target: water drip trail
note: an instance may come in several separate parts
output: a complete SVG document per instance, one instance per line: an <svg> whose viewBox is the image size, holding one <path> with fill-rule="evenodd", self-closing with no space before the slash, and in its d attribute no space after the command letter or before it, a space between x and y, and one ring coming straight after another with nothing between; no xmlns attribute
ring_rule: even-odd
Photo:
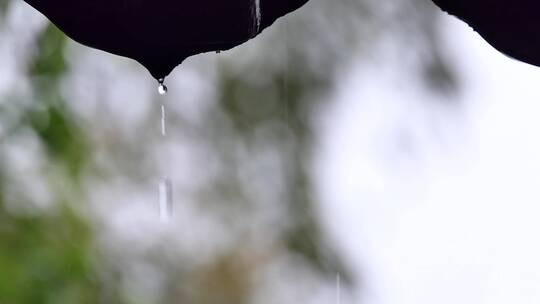
<svg viewBox="0 0 540 304"><path fill-rule="evenodd" d="M283 71L284 75L282 83L282 92L284 100L283 105L284 103L284 109L285 121L289 127L291 122L290 120L289 105L289 81L288 83L289 78L290 66L289 67L290 62L289 57L289 41L288 28L288 24L287 20L284 20L283 25Z"/></svg>
<svg viewBox="0 0 540 304"><path fill-rule="evenodd" d="M163 176L159 182L158 188L158 192L159 214L161 221L167 222L172 218L173 210L173 192L172 181L168 176ZM163 97L162 99L161 106L161 121L161 135L163 139L167 137L167 121L166 105ZM159 79L158 82L159 82L158 93L162 96L166 95L168 91L167 87L164 84L164 79Z"/></svg>

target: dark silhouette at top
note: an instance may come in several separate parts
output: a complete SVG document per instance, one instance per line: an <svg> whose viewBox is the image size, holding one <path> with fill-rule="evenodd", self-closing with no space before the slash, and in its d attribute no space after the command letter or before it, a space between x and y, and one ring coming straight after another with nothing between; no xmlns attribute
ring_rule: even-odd
<svg viewBox="0 0 540 304"><path fill-rule="evenodd" d="M538 66L540 66L540 1L536 0L433 0L438 6L449 13L458 17L467 23L482 36L489 43L504 54L524 62Z"/></svg>
<svg viewBox="0 0 540 304"><path fill-rule="evenodd" d="M280 17L299 8L309 0L260 0L260 10L254 0L76 0L24 0L45 15L60 29L73 39L85 45L136 60L147 68L155 79L165 78L174 68L190 56L205 52L227 50L243 43L259 34L263 29L271 25ZM256 21L257 11L260 12L260 23Z"/></svg>

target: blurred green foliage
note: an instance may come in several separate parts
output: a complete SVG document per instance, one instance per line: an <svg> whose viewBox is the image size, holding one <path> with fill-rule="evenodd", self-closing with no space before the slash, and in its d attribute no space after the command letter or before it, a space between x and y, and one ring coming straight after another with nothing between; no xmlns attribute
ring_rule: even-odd
<svg viewBox="0 0 540 304"><path fill-rule="evenodd" d="M98 303L99 293L99 284L94 266L94 251L92 247L92 233L88 225L68 208L63 207L49 215L29 216L16 216L6 213L5 208L0 209L0 303Z"/></svg>
<svg viewBox="0 0 540 304"><path fill-rule="evenodd" d="M100 284L96 270L97 252L94 247L92 230L88 222L74 211L70 202L65 201L61 192L54 197L55 208L50 212L31 214L22 214L11 212L0 195L0 303L35 303L98 303L100 296ZM29 107L22 116L17 128L30 128L37 134L42 146L46 148L49 160L58 166L66 169L68 176L63 182L66 188L77 189L76 178L87 159L88 146L83 132L74 121L74 117L67 111L60 93L60 81L67 68L64 55L66 38L56 27L49 25L39 36L34 56L30 62L28 75L32 81L32 87L38 103L45 106L46 111L39 111ZM1 165L7 161L0 154L0 193L8 186L8 174ZM23 195L15 194L13 205L25 205ZM6 2L2 2L2 7L7 8ZM4 141L10 141L8 136Z"/></svg>
<svg viewBox="0 0 540 304"><path fill-rule="evenodd" d="M39 98L38 102L47 107L45 111L35 111L29 108L27 115L28 125L35 130L52 160L56 161L66 167L71 178L76 178L80 172L88 156L89 147L85 140L85 135L82 129L76 124L74 116L69 111L69 107L65 103L60 92L60 82L67 69L64 52L66 45L67 37L57 28L52 24L47 26L38 39L35 54L29 68L29 74L33 82L34 94Z"/></svg>

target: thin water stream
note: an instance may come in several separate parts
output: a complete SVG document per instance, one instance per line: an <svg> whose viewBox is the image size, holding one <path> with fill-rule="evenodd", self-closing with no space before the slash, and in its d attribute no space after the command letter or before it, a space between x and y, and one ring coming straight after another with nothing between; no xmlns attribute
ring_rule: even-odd
<svg viewBox="0 0 540 304"><path fill-rule="evenodd" d="M260 32L261 20L262 20L261 3L262 0L252 0L252 9L251 7L252 13L252 37L254 37Z"/></svg>
<svg viewBox="0 0 540 304"><path fill-rule="evenodd" d="M341 275L342 274L338 273L336 279L336 304L341 304Z"/></svg>

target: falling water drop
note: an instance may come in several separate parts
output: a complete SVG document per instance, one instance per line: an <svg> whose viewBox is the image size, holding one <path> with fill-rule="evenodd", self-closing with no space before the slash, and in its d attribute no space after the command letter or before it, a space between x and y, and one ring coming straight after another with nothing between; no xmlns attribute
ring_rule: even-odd
<svg viewBox="0 0 540 304"><path fill-rule="evenodd" d="M161 107L161 133L164 138L167 134L166 121L166 111L165 104L162 104Z"/></svg>
<svg viewBox="0 0 540 304"><path fill-rule="evenodd" d="M171 219L173 211L173 200L172 183L170 179L165 177L160 180L158 189L159 191L159 213L161 221L168 221Z"/></svg>
<svg viewBox="0 0 540 304"><path fill-rule="evenodd" d="M166 85L164 85L164 79L162 78L158 80L159 84L158 89L158 93L161 95L166 95L168 91L168 89Z"/></svg>
<svg viewBox="0 0 540 304"><path fill-rule="evenodd" d="M337 275L336 286L336 302L337 304L341 304L341 278L339 274Z"/></svg>

